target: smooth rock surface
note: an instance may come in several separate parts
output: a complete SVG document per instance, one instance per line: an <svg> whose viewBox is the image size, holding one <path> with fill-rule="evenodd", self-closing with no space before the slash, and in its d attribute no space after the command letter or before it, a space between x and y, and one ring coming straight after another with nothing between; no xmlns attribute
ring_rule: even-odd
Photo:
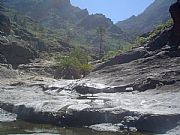
<svg viewBox="0 0 180 135"><path fill-rule="evenodd" d="M78 81L67 81L64 80L60 81L49 82L43 81L35 82L31 81L26 84L18 86L1 86L0 91L0 107L7 111L12 112L17 114L17 118L33 122L49 123L61 126L88 126L97 124L102 123L120 123L128 116L132 116L132 118L126 118L126 122L130 122L133 117L137 119L133 119L138 128L136 129L143 131L154 131L157 133L165 133L169 129L175 128L177 126L173 120L179 121L180 111L179 99L180 95L179 88L180 84L178 82L174 88L174 90L170 90L171 86L162 86L158 91L156 89L138 93L127 92L121 93L97 93L93 95L89 94L81 95L75 91L68 89L74 84L81 83L82 80ZM149 119L151 115L156 115L158 120L157 126L154 122L154 126L158 129L151 128L147 125L148 128L141 126L137 126L145 123L141 121L145 116ZM174 124L173 128L172 125L159 125L158 123L163 122L167 118L168 118L170 122ZM146 119L149 124L152 124L152 120ZM165 119L160 118L165 115ZM44 89L43 87L48 87L48 89ZM129 123L126 125L133 126ZM91 84L96 86L96 84Z"/></svg>

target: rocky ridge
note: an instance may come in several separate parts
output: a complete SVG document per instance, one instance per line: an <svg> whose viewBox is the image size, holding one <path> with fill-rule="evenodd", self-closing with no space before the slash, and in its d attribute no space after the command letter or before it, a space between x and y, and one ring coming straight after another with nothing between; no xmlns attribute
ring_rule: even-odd
<svg viewBox="0 0 180 135"><path fill-rule="evenodd" d="M63 40L68 41L70 37L71 42L74 44L86 45L86 48L90 48L91 50L89 50L93 53L95 52L98 53L98 49L97 47L99 44L96 29L98 26L102 26L106 31L106 38L104 38L104 49L108 47L107 46L113 49L117 48L118 44L121 46L123 46L128 43L132 42L131 37L119 28L108 18L104 15L100 14L94 14L90 15L87 10L88 9L81 9L72 5L70 1L58 0L54 1L48 0L40 0L36 1L32 0L26 1L22 0L10 1L12 0L8 0L4 2L5 6L15 10L20 13L30 17L35 20L40 24L52 30L52 31L56 31Z"/></svg>
<svg viewBox="0 0 180 135"><path fill-rule="evenodd" d="M9 19L6 15L2 14L0 15L3 16L0 21L3 25L0 26L3 28L0 28L0 54L1 58L0 59L1 63L6 64L11 64L15 66L21 64L26 64L30 62L30 60L32 60L39 56L38 55L36 51L26 42L22 40L18 39L17 39L14 37L9 36L12 28L11 29L11 24Z"/></svg>
<svg viewBox="0 0 180 135"><path fill-rule="evenodd" d="M166 22L169 18L170 20L169 7L169 6L175 2L177 1L175 0L155 0L152 4L145 9L144 12L136 16L134 15L128 19L123 21L118 22L116 25L121 28L121 29L129 34L131 34L135 39L138 34L138 36L148 32L152 30L157 26L161 24Z"/></svg>

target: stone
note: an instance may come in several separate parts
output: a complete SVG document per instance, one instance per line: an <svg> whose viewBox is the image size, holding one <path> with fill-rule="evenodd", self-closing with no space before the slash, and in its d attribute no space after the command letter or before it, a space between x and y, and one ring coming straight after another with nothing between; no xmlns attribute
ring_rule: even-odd
<svg viewBox="0 0 180 135"><path fill-rule="evenodd" d="M172 115L151 115L150 114L142 116L139 120L136 121L136 125L135 123L137 129L142 130L143 128L143 130L148 132L151 131L153 133L160 133L158 134L164 133L169 130L175 128L180 119L180 115L176 114Z"/></svg>
<svg viewBox="0 0 180 135"><path fill-rule="evenodd" d="M138 131L137 128L133 127L129 127L129 131L132 132L137 132Z"/></svg>
<svg viewBox="0 0 180 135"><path fill-rule="evenodd" d="M160 49L164 46L168 44L170 36L171 31L171 27L170 29L166 29L162 32L161 33L161 34L157 36L154 40L149 43L148 43L146 47L148 51L154 51Z"/></svg>
<svg viewBox="0 0 180 135"><path fill-rule="evenodd" d="M22 45L24 44L20 42L12 42L5 44L1 44L0 47L0 51L2 55L6 58L8 64L17 65L22 64L26 64L30 62L30 61L34 59L38 56L36 51L34 50L30 47L26 45Z"/></svg>
<svg viewBox="0 0 180 135"><path fill-rule="evenodd" d="M140 118L137 117L129 116L125 116L123 120L124 121L124 125L125 125L129 128L130 127L134 127L135 126L135 122Z"/></svg>
<svg viewBox="0 0 180 135"><path fill-rule="evenodd" d="M0 14L0 31L4 33L5 35L9 35L11 30L11 23L9 18L5 15L1 13Z"/></svg>
<svg viewBox="0 0 180 135"><path fill-rule="evenodd" d="M111 124L112 123L102 123L104 124L99 124L90 126L89 128L90 128L97 131L102 131L100 132L104 131L102 132L108 132L106 131L111 132L118 132L119 130L119 126Z"/></svg>
<svg viewBox="0 0 180 135"><path fill-rule="evenodd" d="M125 90L128 92L132 92L134 90L133 87L127 87Z"/></svg>
<svg viewBox="0 0 180 135"><path fill-rule="evenodd" d="M7 62L6 57L5 59L5 55L4 57L1 53L0 56L0 63L6 64Z"/></svg>
<svg viewBox="0 0 180 135"><path fill-rule="evenodd" d="M4 32L0 32L0 44L8 43L9 41L6 36L3 36Z"/></svg>
<svg viewBox="0 0 180 135"><path fill-rule="evenodd" d="M178 47L179 45L180 47L180 2L178 1L172 5L171 6L169 10L171 15L174 22L173 29L172 27L170 39L170 46L171 44L172 48L177 49Z"/></svg>
<svg viewBox="0 0 180 135"><path fill-rule="evenodd" d="M116 124L114 125L119 127L119 130L122 130L120 131L124 130L124 125L121 123Z"/></svg>
<svg viewBox="0 0 180 135"><path fill-rule="evenodd" d="M169 28L165 30L158 35L154 40L147 44L147 46L146 46L149 51L154 51L160 49L166 45L169 44L167 45L171 46L172 50L177 50L180 45L180 2L177 2L170 6L170 7L169 11L174 22L174 24L172 28Z"/></svg>
<svg viewBox="0 0 180 135"><path fill-rule="evenodd" d="M129 52L118 55L104 63L99 66L95 69L92 71L96 71L108 66L112 66L114 65L128 63L135 60L146 57L148 54L147 50L144 48L137 48Z"/></svg>

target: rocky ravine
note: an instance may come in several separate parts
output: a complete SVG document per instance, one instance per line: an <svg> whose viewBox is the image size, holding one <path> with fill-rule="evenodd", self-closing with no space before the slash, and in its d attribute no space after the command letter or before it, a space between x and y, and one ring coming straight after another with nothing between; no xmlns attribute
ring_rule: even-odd
<svg viewBox="0 0 180 135"><path fill-rule="evenodd" d="M180 106L179 102L180 96L180 49L171 44L171 37L174 30L169 29L165 31L150 43L149 44L118 56L101 65L96 69L87 77L81 80L56 80L52 79L22 76L19 79L18 71L14 71L9 67L3 65L0 71L8 76L1 76L0 97L0 121L8 121L18 119L26 120L31 122L46 123L62 126L70 126L77 127L87 126L92 129L99 130L124 131L128 130L133 132L137 131L143 131L155 133L164 133L174 135L180 134ZM179 38L174 38L175 43L179 43ZM13 80L9 82L9 77ZM14 80L11 76L16 78ZM10 73L14 73L14 76Z"/></svg>
<svg viewBox="0 0 180 135"><path fill-rule="evenodd" d="M146 131L156 133L164 133L177 127L180 120L180 107L179 103L180 93L180 65L179 63L180 57L170 57L162 52L151 57L143 58L127 63L121 64L117 64L111 67L106 67L90 74L88 78L81 80L74 80L70 81L64 80L59 80L40 78L31 78L18 81L17 82L3 83L0 88L0 108L17 115L17 118L20 119L32 122L47 123L54 124L60 126L90 126L90 128L101 130L106 127L111 127L107 130L116 131L124 130L136 131L136 129L140 131ZM12 118L14 120L15 115L10 115ZM176 130L171 132L172 133L176 132Z"/></svg>
<svg viewBox="0 0 180 135"><path fill-rule="evenodd" d="M16 118L32 122L48 123L60 126L72 126L77 127L86 126L98 130L124 131L128 130L133 131L144 131L156 133L165 133L172 134L179 133L180 111L179 98L180 100L180 50L172 50L165 46L162 48L151 51L151 46L149 47L142 47L116 57L105 63L99 67L86 78L81 80L58 80L43 78L32 77L28 78L19 78L17 73L9 69L2 71L16 73L16 79L6 82L1 77L0 96L0 108L11 113L1 116L1 121L7 121L7 115L13 120ZM160 36L155 40L159 40ZM5 65L2 69L6 69ZM9 76L5 78L8 80Z"/></svg>

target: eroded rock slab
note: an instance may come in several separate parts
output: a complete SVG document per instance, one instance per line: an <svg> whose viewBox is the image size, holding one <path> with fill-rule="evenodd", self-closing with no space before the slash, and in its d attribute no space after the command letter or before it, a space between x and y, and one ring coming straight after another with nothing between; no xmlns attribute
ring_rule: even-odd
<svg viewBox="0 0 180 135"><path fill-rule="evenodd" d="M51 83L40 81L38 85L37 81L21 85L8 86L1 86L0 91L0 107L7 111L17 114L17 118L20 119L32 122L47 123L56 125L61 126L78 126L78 127L94 125L102 123L109 123L116 124L117 129L123 127L118 123L123 123L125 128L132 129L136 128L141 131L145 131L159 133L164 133L169 130L175 128L180 119L180 110L179 99L180 95L179 88L180 84L176 82L176 88L174 85L174 91L169 89L173 86L168 85L162 86L159 90L155 89L150 90L143 92L120 92L104 93L102 92L91 95L92 94L81 94L74 90L69 88L74 84L79 85L84 80L74 81L67 81L63 80L61 81L52 81ZM97 87L98 85L94 83L93 85ZM152 118L156 115L156 119ZM44 87L49 88L44 90ZM147 122L147 125L142 125ZM152 124L154 126L147 126ZM158 122L155 121L157 118ZM165 125L164 123L168 121Z"/></svg>

